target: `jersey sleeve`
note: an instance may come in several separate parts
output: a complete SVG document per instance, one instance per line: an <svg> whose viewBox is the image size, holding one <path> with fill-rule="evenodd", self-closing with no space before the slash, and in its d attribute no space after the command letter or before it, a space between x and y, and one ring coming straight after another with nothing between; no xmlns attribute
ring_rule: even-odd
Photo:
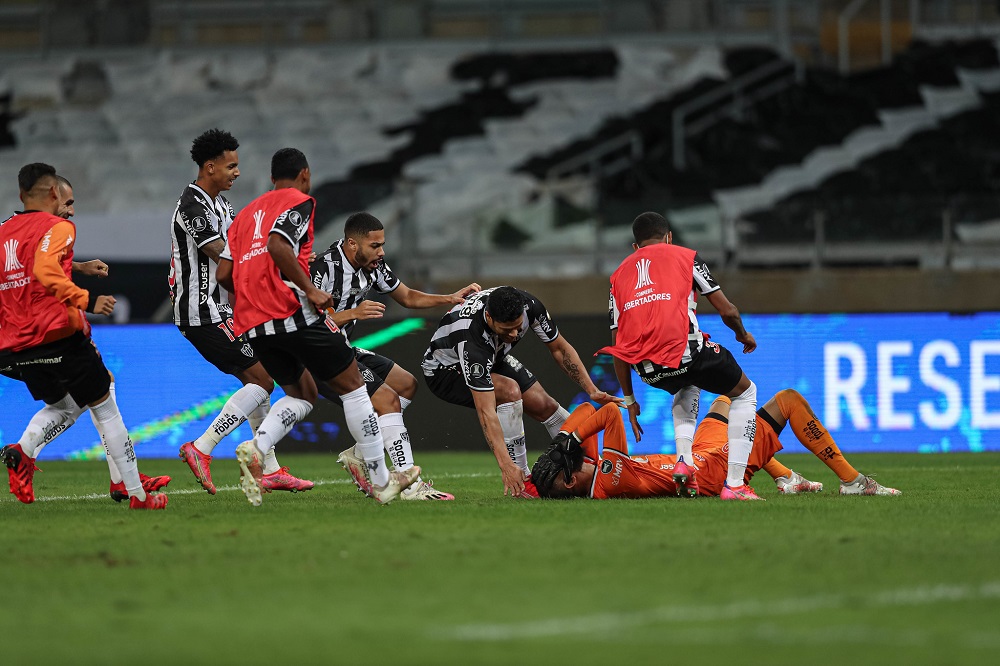
<svg viewBox="0 0 1000 666"><path fill-rule="evenodd" d="M225 245L219 256L220 260L224 259L232 261L232 252L228 240Z"/></svg>
<svg viewBox="0 0 1000 666"><path fill-rule="evenodd" d="M619 310L612 290L609 294L609 321L611 330L615 330L618 328Z"/></svg>
<svg viewBox="0 0 1000 666"><path fill-rule="evenodd" d="M39 283L60 302L83 309L87 308L89 300L89 292L75 285L62 267L62 262L67 255L71 257L74 243L75 227L69 222L57 222L43 237L35 251L34 266L34 274Z"/></svg>
<svg viewBox="0 0 1000 666"><path fill-rule="evenodd" d="M375 272L374 286L377 291L382 294L390 293L399 287L400 282L383 259L379 264Z"/></svg>
<svg viewBox="0 0 1000 666"><path fill-rule="evenodd" d="M550 317L544 305L536 298L530 295L527 310L527 314L532 329L536 335L542 342L547 343L551 342L556 339L559 335L558 329Z"/></svg>
<svg viewBox="0 0 1000 666"><path fill-rule="evenodd" d="M314 210L315 202L311 198L282 213L275 221L269 233L276 233L285 237L295 248L299 248L302 243L308 240L306 237L308 233L309 223Z"/></svg>
<svg viewBox="0 0 1000 666"><path fill-rule="evenodd" d="M316 288L328 293L332 293L332 272L329 261L330 254L326 254L317 258L310 266L310 278L312 283Z"/></svg>
<svg viewBox="0 0 1000 666"><path fill-rule="evenodd" d="M706 263L702 260L700 256L696 253L694 260L693 273L694 288L701 294L708 294L720 289L720 287L716 282L711 273Z"/></svg>
<svg viewBox="0 0 1000 666"><path fill-rule="evenodd" d="M220 221L215 212L208 207L197 201L191 201L178 208L176 222L194 241L197 247L201 248L213 241L222 239L220 228Z"/></svg>
<svg viewBox="0 0 1000 666"><path fill-rule="evenodd" d="M464 379L470 390L482 392L494 390L491 375L494 356L487 348L470 341L464 341L459 343L457 347L458 355L461 360L461 367Z"/></svg>

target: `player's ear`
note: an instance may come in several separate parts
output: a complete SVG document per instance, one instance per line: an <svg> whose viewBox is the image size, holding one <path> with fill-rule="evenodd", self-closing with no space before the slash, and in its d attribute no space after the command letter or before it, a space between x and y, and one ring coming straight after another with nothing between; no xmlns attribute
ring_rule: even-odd
<svg viewBox="0 0 1000 666"><path fill-rule="evenodd" d="M666 235L666 243L668 244L672 244L672 231L668 231Z"/></svg>

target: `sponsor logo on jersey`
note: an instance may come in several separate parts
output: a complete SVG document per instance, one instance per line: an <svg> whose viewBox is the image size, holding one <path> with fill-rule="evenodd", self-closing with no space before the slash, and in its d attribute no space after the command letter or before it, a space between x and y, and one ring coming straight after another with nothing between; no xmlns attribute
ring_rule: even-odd
<svg viewBox="0 0 1000 666"><path fill-rule="evenodd" d="M509 355L504 357L505 362L514 370L517 371L521 370L523 368L523 364L515 358Z"/></svg>
<svg viewBox="0 0 1000 666"><path fill-rule="evenodd" d="M634 290L638 290L653 285L653 282L650 277L649 272L651 263L649 259L643 258L636 262L637 280Z"/></svg>
<svg viewBox="0 0 1000 666"><path fill-rule="evenodd" d="M469 365L469 370L468 370L470 377L475 378L479 378L483 377L485 373L483 365L478 363L473 363Z"/></svg>
<svg viewBox="0 0 1000 666"><path fill-rule="evenodd" d="M614 464L609 460L603 460L601 464L601 473L606 474L610 473L614 469Z"/></svg>
<svg viewBox="0 0 1000 666"><path fill-rule="evenodd" d="M203 216L197 216L192 219L190 223L190 227L193 232L197 233L205 231L208 227L208 223L207 219Z"/></svg>

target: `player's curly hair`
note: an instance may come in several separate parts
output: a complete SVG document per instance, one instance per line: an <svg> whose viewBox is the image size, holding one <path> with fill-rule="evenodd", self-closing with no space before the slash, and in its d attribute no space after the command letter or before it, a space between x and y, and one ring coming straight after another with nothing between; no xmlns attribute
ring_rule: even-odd
<svg viewBox="0 0 1000 666"><path fill-rule="evenodd" d="M531 471L531 479L541 497L549 498L566 499L572 497L565 487L556 487L555 482L561 475L565 483L569 482L573 473L582 469L584 458L584 452L580 442L570 434L561 431L555 436L550 446L538 459L534 464Z"/></svg>
<svg viewBox="0 0 1000 666"><path fill-rule="evenodd" d="M39 181L50 177L56 179L56 171L53 166L43 163L31 163L23 166L19 171L18 176L18 185L20 191L26 193L31 191Z"/></svg>
<svg viewBox="0 0 1000 666"><path fill-rule="evenodd" d="M349 216L345 222L344 234L346 238L363 238L372 232L385 229L382 222L374 216L366 212L356 212Z"/></svg>
<svg viewBox="0 0 1000 666"><path fill-rule="evenodd" d="M525 301L521 293L511 286L501 286L492 290L489 295L486 306L486 310L494 321L505 323L514 322L523 314Z"/></svg>
<svg viewBox="0 0 1000 666"><path fill-rule="evenodd" d="M663 215L653 212L645 212L636 217L632 225L632 230L635 243L640 244L646 240L665 237L671 230L671 226L668 220Z"/></svg>
<svg viewBox="0 0 1000 666"><path fill-rule="evenodd" d="M213 128L204 132L193 141L190 153L193 160L200 168L208 161L220 156L227 151L236 151L240 144L230 133L217 128Z"/></svg>

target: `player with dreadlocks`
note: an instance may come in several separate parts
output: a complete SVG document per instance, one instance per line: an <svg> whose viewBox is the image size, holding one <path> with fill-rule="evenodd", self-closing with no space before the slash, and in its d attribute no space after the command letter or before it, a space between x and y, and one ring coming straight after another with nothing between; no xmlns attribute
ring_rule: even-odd
<svg viewBox="0 0 1000 666"><path fill-rule="evenodd" d="M575 409L549 448L533 465L531 478L540 497L565 498L584 496L596 499L676 496L673 472L678 457L674 455L629 456L622 415L613 404L597 410L587 403ZM747 483L756 471L763 469L773 477L780 493L791 494L822 491L824 484L810 481L777 461L773 456L783 447L777 437L788 423L799 440L840 478L840 495L900 495L901 491L883 486L850 465L838 446L802 396L794 390L786 389L776 394L756 413L757 431L745 478ZM699 495L719 496L725 482L728 469L726 448L729 406L729 398L720 395L694 434L693 455L699 473ZM598 449L598 434L604 431L603 451Z"/></svg>

